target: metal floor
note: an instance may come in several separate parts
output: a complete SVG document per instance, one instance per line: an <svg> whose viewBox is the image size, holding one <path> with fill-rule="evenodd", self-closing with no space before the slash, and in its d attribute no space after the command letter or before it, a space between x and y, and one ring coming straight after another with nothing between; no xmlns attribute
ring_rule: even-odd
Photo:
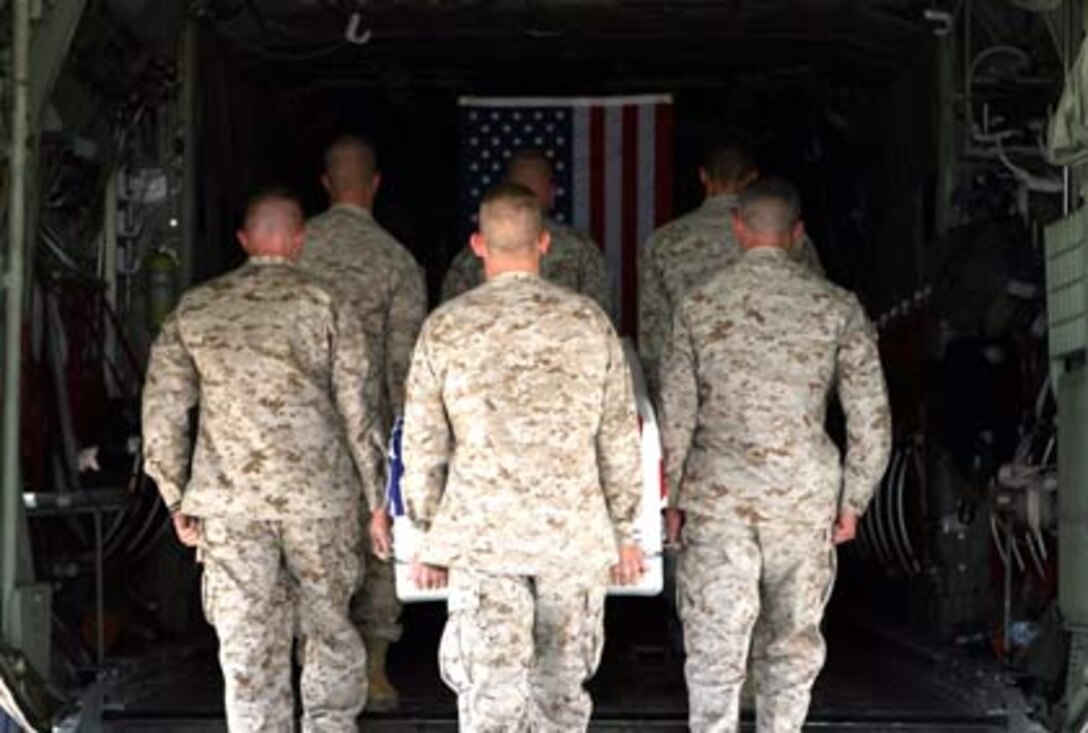
<svg viewBox="0 0 1088 733"><path fill-rule="evenodd" d="M808 731L1038 731L1023 721L1017 694L995 664L946 649L929 649L905 638L900 640L885 631L832 615L827 626L830 658L814 693ZM609 602L608 639L602 668L591 686L595 703L593 731L685 731L686 704L681 661L668 652L662 601L625 599ZM167 650L121 665L106 686L100 730L181 733L226 731L222 716L221 681L214 657L214 643L210 638L184 648ZM433 603L408 607L405 612L405 639L390 652L390 674L402 693L401 711L392 715L363 716L363 731L456 731L455 699L439 680L435 652L444 619L444 608ZM744 729L753 729L749 718Z"/></svg>

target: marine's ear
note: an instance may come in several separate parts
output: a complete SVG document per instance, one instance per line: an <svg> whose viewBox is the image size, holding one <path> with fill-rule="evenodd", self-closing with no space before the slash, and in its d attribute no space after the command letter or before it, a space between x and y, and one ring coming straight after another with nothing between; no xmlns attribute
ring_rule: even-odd
<svg viewBox="0 0 1088 733"><path fill-rule="evenodd" d="M487 251L486 241L480 232L475 232L470 236L469 245L473 252L478 258L483 259L486 257Z"/></svg>

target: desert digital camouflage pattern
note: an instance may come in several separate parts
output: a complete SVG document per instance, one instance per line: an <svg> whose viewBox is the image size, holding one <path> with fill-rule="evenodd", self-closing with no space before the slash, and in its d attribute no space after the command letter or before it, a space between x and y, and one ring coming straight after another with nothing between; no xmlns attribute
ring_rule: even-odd
<svg viewBox="0 0 1088 733"><path fill-rule="evenodd" d="M219 657L225 681L227 726L232 733L294 733L290 657L295 615L304 639L300 690L303 702L302 730L307 733L350 733L358 730L356 719L364 705L366 693L366 654L358 634L346 615L347 605L359 574L358 525L354 515L334 518L250 522L238 519L202 519L200 557L204 566L203 601L205 614L219 636Z"/></svg>
<svg viewBox="0 0 1088 733"><path fill-rule="evenodd" d="M300 266L322 278L347 303L351 313L359 319L371 345L376 371L373 376L384 388L385 406L389 409L383 416L383 434L388 435L393 417L403 412L405 383L413 349L427 311L427 295L422 271L411 254L375 221L370 211L362 207L342 203L333 205L330 209L307 222L307 235ZM351 604L351 616L367 640L398 641L403 631L398 621L401 608L396 596L392 563L373 555L367 531L369 512L361 512L362 547L367 554L362 586Z"/></svg>
<svg viewBox="0 0 1088 733"><path fill-rule="evenodd" d="M651 393L656 399L658 380L658 364L671 323L673 311L690 290L740 258L742 251L733 234L731 220L737 205L737 195L721 194L706 199L699 208L665 225L653 233L640 250L639 277L639 349ZM796 256L816 273L824 273L814 246L806 237Z"/></svg>
<svg viewBox="0 0 1088 733"><path fill-rule="evenodd" d="M661 426L671 503L693 514L746 521L804 521L815 526L830 526L838 514L841 487L845 506L861 514L885 468L890 449L890 416L874 331L856 298L790 259L783 250L759 248L691 293L679 307L662 365ZM845 466L823 426L828 395L836 386L849 424Z"/></svg>
<svg viewBox="0 0 1088 733"><path fill-rule="evenodd" d="M457 693L463 731L585 730L592 705L582 686L596 671L602 634L600 618L609 566L618 561L618 545L632 543L642 489L638 423L628 364L608 317L592 301L530 274L511 273L498 276L439 309L426 321L409 376L403 441L404 471L402 489L410 518L424 530L420 553L422 562L450 568L449 618L439 655L445 679Z"/></svg>
<svg viewBox="0 0 1088 733"><path fill-rule="evenodd" d="M358 320L337 306L331 291L281 258L251 258L243 267L185 294L153 345L143 397L144 464L167 504L193 516L235 516L253 520L336 517L355 511L361 485L369 506L379 506L383 484L383 436L376 413L380 398L366 378L371 362ZM200 404L199 430L190 472L189 410Z"/></svg>
<svg viewBox="0 0 1088 733"><path fill-rule="evenodd" d="M307 221L306 241L299 267L316 275L333 288L337 295L347 301L352 312L360 321L370 340L373 360L381 375L387 403L394 415L403 412L404 388L413 349L427 311L427 298L423 272L409 251L379 225L367 209L347 204L336 204L324 213ZM387 435L393 424L390 418L382 427Z"/></svg>
<svg viewBox="0 0 1088 733"><path fill-rule="evenodd" d="M739 729L741 691L745 684L746 668L752 672L756 694L757 730L763 733L800 733L809 707L811 689L827 653L819 627L834 584L836 557L829 529L759 524L711 522L695 517L684 527L684 545L677 572L678 611L683 625L686 654L685 673L689 693L690 729L696 733L733 733Z"/></svg>
<svg viewBox="0 0 1088 733"><path fill-rule="evenodd" d="M862 514L886 466L890 450L891 420L874 332L855 296L825 281L781 249L754 249L687 295L677 309L661 366L661 426L671 504L684 510L687 520L678 580L688 655L686 664L693 731L733 731L750 640L756 686L758 731L800 731L808 707L809 691L823 663L825 651L819 623L834 575L830 529L842 509ZM847 447L845 461L823 429L828 395L836 387L847 419Z"/></svg>
<svg viewBox="0 0 1088 733"><path fill-rule="evenodd" d="M326 288L282 258L256 257L239 269L186 294L154 344L144 393L143 418L146 467L170 506L201 519L198 559L205 565L203 593L205 613L218 634L230 731L293 731L293 708L290 683L290 656L295 627L306 640L302 683L304 731L352 732L366 696L365 650L347 615L349 597L358 580L360 484L371 506L378 501L382 459L377 417L378 391L368 387L369 358L363 332ZM189 410L199 407L199 431L190 475Z"/></svg>
<svg viewBox="0 0 1088 733"><path fill-rule="evenodd" d="M630 543L641 496L640 443L630 374L620 343L604 313L590 301L532 275L504 274L437 310L425 323L409 377L403 444L405 471L401 486L411 520L426 530L421 549L423 561L440 566L466 566L490 572L524 575L606 567L618 561L617 542Z"/></svg>
<svg viewBox="0 0 1088 733"><path fill-rule="evenodd" d="M602 252L590 238L572 228L549 219L544 223L551 236L551 245L547 254L541 258L541 276L546 280L591 298L611 317L613 313L611 291ZM453 260L443 282L442 301L446 302L481 284L485 280L482 263L467 246Z"/></svg>
<svg viewBox="0 0 1088 733"><path fill-rule="evenodd" d="M460 727L463 731L505 733L512 731L586 731L593 705L583 683L597 671L603 648L606 574L526 577L485 573L456 567L450 572L449 617L439 650L440 670L445 683L458 693Z"/></svg>

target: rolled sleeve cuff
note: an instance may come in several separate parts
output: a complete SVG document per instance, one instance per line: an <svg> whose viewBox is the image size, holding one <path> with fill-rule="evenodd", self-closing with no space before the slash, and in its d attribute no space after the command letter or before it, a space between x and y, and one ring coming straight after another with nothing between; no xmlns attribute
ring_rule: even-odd
<svg viewBox="0 0 1088 733"><path fill-rule="evenodd" d="M844 510L852 512L860 517L866 512L873 492L871 490L863 492L847 487L843 504Z"/></svg>
<svg viewBox="0 0 1088 733"><path fill-rule="evenodd" d="M172 513L180 511L183 501L183 493L179 487L164 483L158 483L158 489L161 497L168 510Z"/></svg>
<svg viewBox="0 0 1088 733"><path fill-rule="evenodd" d="M634 522L631 520L627 520L620 522L614 522L614 531L618 547L627 546L635 544Z"/></svg>

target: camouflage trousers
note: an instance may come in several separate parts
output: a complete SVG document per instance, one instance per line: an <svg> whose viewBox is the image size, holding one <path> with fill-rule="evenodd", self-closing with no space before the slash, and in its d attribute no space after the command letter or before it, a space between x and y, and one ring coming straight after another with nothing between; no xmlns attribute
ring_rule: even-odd
<svg viewBox="0 0 1088 733"><path fill-rule="evenodd" d="M293 699L291 685L291 647L296 616L307 640L302 665L303 732L312 733L338 733L357 730L356 720L365 702L365 655L360 638L348 618L348 603L358 575L357 524L354 517L311 520L253 521L207 518L202 521L199 557L204 566L203 597L205 614L219 637L219 659L224 678L228 729L233 732L293 733Z"/></svg>
<svg viewBox="0 0 1088 733"><path fill-rule="evenodd" d="M684 629L686 655L685 672L689 692L690 728L695 733L732 733L738 730L741 693L749 661L753 673L756 695L757 729L760 733L791 733L800 731L809 708L811 689L825 661L826 649L820 626L836 573L836 556L828 529L742 524L691 525L685 528L685 544L678 571L678 606Z"/></svg>
<svg viewBox="0 0 1088 733"><path fill-rule="evenodd" d="M362 545L360 551L364 559L362 576L351 602L350 617L365 641L380 640L393 643L401 639L402 629L399 620L402 606L396 596L395 583L395 569L392 562L383 560L372 553L368 530L368 516L362 520Z"/></svg>
<svg viewBox="0 0 1088 733"><path fill-rule="evenodd" d="M440 646L439 659L443 680L458 694L460 730L470 733L586 731L593 704L584 686L599 666L604 637L603 616L607 574L555 577L496 575L455 568L450 570L449 615Z"/></svg>

